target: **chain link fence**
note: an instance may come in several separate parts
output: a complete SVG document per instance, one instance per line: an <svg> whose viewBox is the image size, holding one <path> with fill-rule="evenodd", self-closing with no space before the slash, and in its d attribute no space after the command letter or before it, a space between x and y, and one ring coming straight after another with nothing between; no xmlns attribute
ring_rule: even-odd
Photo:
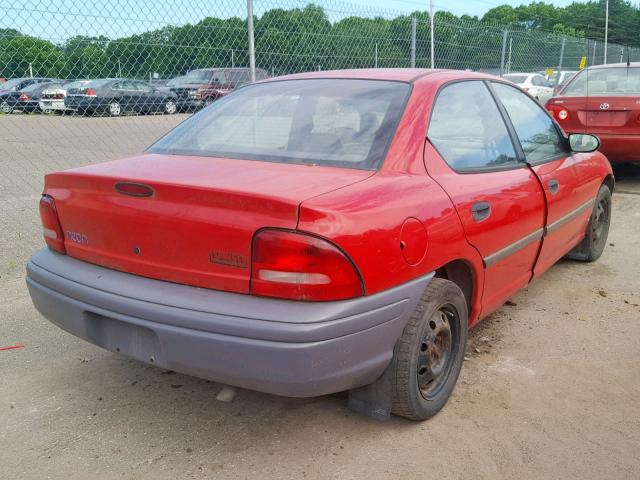
<svg viewBox="0 0 640 480"><path fill-rule="evenodd" d="M36 206L46 172L138 153L188 115L238 87L255 79L303 71L352 68L431 67L431 19L424 11L410 14L329 0L311 4L301 0L253 0L252 4L237 0L163 0L155 3L138 0L107 0L83 3L70 0L24 0L18 3L0 3L0 78L8 80L0 88L0 276L21 274L25 259L41 244ZM543 71L550 68L577 70L584 56L589 64L604 63L603 43L518 27L499 26L439 11L433 21L433 55L435 68L467 69L492 73ZM607 53L608 62L640 60L639 50L609 43ZM253 9L252 23L248 21L248 7Z"/></svg>

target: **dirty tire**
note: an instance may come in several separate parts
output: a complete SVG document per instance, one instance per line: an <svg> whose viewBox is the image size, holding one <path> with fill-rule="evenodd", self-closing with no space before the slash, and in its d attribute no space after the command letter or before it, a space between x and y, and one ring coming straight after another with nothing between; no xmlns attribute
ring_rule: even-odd
<svg viewBox="0 0 640 480"><path fill-rule="evenodd" d="M394 349L395 381L393 396L392 413L413 420L425 420L435 415L446 403L455 385L463 363L467 334L468 312L466 300L460 288L454 283L444 279L435 278L430 281Z"/></svg>
<svg viewBox="0 0 640 480"><path fill-rule="evenodd" d="M567 254L565 258L588 262L592 262L598 259L601 255L606 245L611 217L611 192L607 185L602 185L595 200L591 216L588 223L585 237L581 243Z"/></svg>

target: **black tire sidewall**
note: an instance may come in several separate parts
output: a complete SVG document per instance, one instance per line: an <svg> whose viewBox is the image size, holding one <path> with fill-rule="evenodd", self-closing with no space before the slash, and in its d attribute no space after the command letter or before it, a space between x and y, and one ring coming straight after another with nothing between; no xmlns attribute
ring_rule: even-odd
<svg viewBox="0 0 640 480"><path fill-rule="evenodd" d="M587 227L586 236L587 252L588 260L593 261L597 259L602 255L607 243L608 233L610 225L611 217L612 196L608 186L602 185L596 197L591 216ZM591 234L591 228L596 216L597 207L603 200L607 202L606 232L604 232L604 236L598 244L594 244Z"/></svg>
<svg viewBox="0 0 640 480"><path fill-rule="evenodd" d="M455 386L463 364L468 330L468 310L465 298L458 286L451 282L436 278L427 288L431 288L435 290L427 301L423 303L424 310L417 330L412 336L411 345L409 353L409 368L405 371L396 371L397 375L409 375L408 383L409 395L407 399L410 409L413 413L410 418L421 420L432 417L442 409L447 402ZM445 382L432 399L427 400L422 394L418 386L417 367L417 361L422 338L429 321L434 313L445 305L452 307L456 310L456 322L457 338L452 339L458 344L452 361L451 368Z"/></svg>

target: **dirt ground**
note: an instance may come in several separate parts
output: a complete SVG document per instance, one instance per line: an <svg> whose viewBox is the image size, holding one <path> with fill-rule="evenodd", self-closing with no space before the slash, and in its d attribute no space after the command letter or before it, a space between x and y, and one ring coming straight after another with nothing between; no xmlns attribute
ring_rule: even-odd
<svg viewBox="0 0 640 480"><path fill-rule="evenodd" d="M139 151L182 118L162 117L103 119L76 119L9 115L0 118L0 347L23 343L24 348L0 351L0 477L8 479L165 479L188 478L231 479L415 479L640 479L640 174L626 171L615 192L610 243L601 259L592 265L566 261L558 264L472 331L465 365L452 398L442 412L426 423L412 423L396 417L384 423L361 417L347 409L345 393L300 401L241 390L232 404L215 401L220 385L133 362L72 337L42 319L30 302L23 279L25 262L29 254L42 246L36 209L44 172Z"/></svg>

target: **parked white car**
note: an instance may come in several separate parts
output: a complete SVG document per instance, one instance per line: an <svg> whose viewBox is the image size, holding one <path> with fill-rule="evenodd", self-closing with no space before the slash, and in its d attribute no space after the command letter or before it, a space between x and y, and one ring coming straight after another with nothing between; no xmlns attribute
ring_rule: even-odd
<svg viewBox="0 0 640 480"><path fill-rule="evenodd" d="M527 92L532 96L540 103L544 105L548 99L553 96L553 85L542 75L538 73L510 73L503 75L503 78L516 84L523 90Z"/></svg>
<svg viewBox="0 0 640 480"><path fill-rule="evenodd" d="M89 82L84 80L82 81L77 81L68 83L43 90L39 103L40 108L43 113L46 113L56 111L65 111L70 110L65 104L66 93L68 88L72 88L80 86Z"/></svg>

